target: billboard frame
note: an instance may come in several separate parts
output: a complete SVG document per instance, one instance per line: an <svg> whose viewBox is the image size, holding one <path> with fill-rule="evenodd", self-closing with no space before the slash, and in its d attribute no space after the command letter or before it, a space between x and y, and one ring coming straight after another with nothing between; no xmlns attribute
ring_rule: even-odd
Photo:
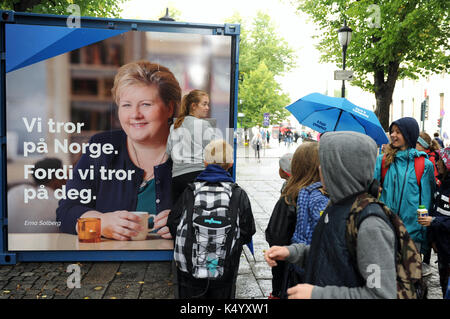
<svg viewBox="0 0 450 319"><path fill-rule="evenodd" d="M19 262L80 261L164 261L173 259L173 250L130 250L74 251L8 251L8 234L7 201L6 193L7 189L7 151L6 128L6 59L5 34L6 24L14 24L67 27L67 21L71 16L27 13L0 10L0 178L0 257L0 264L15 264ZM116 30L154 32L187 33L205 35L231 36L230 102L229 127L235 131L237 123L238 77L239 69L239 56L240 24L210 24L168 21L135 20L111 18L80 17L80 23L83 28L90 28ZM235 133L233 137L234 151L234 163L236 163L237 143ZM232 175L236 177L236 169L234 164Z"/></svg>

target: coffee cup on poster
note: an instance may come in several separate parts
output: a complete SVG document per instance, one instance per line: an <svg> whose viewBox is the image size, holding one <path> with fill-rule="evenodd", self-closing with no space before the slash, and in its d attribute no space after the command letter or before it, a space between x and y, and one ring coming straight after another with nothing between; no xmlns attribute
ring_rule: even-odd
<svg viewBox="0 0 450 319"><path fill-rule="evenodd" d="M143 229L139 232L138 231L138 235L131 237L131 240L135 241L139 241L146 240L148 233L149 233L155 230L154 224L153 221L156 214L151 214L147 212L143 211L133 211L130 213L132 213L140 217L140 221L139 223Z"/></svg>

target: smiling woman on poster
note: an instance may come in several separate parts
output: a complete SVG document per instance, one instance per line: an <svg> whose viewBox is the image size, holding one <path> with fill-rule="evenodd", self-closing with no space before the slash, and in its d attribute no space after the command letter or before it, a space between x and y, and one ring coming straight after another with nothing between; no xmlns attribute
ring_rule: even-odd
<svg viewBox="0 0 450 319"><path fill-rule="evenodd" d="M119 240L128 240L140 231L139 218L130 211L145 211L157 214L154 222L159 234L164 238L171 238L165 223L172 204L171 195L171 178L172 162L165 152L169 130L174 111L181 101L181 90L178 82L171 71L166 67L146 61L137 61L122 66L115 77L112 93L118 108L118 116L122 130L110 131L97 134L91 138L90 143L113 144L114 152L93 158L87 153L82 156L74 170L74 179L67 181L67 190L73 188L79 190L88 189L92 190L92 200L84 205L78 200L65 199L60 201L57 211L57 220L61 222L60 231L75 234L77 219L81 217L97 217L101 219L101 232L103 237ZM97 175L93 180L79 173L93 168ZM121 175L111 174L101 176L100 171L111 171L125 172Z"/></svg>

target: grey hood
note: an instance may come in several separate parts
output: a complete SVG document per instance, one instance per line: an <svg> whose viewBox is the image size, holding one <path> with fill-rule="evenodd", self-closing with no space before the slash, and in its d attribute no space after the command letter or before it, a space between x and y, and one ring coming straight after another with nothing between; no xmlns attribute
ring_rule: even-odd
<svg viewBox="0 0 450 319"><path fill-rule="evenodd" d="M374 140L370 137L361 133L340 131L342 132L328 132L321 137L319 147L319 156L323 179L327 191L330 196L331 203L335 203L353 194L367 190L373 179L375 165L377 154L377 146Z"/></svg>

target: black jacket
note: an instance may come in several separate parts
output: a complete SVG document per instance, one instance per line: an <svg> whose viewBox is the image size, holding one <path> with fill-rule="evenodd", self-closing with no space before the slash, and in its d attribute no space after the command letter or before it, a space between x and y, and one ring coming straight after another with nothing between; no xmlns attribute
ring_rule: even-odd
<svg viewBox="0 0 450 319"><path fill-rule="evenodd" d="M265 232L266 240L270 246L276 245L280 246L291 245L291 239L295 230L297 216L296 205L290 205L286 204L284 197L280 197L273 210L272 214ZM279 298L286 298L286 291L289 279L288 278L288 263L284 261L278 261L276 266L272 268L272 295Z"/></svg>
<svg viewBox="0 0 450 319"><path fill-rule="evenodd" d="M270 246L278 245L278 246L291 244L291 239L293 234L295 230L297 214L296 209L296 205L290 205L286 204L284 197L280 197L274 208L270 219L267 227L265 231L266 240Z"/></svg>
<svg viewBox="0 0 450 319"><path fill-rule="evenodd" d="M444 181L443 179L441 186L437 190L433 207L430 210L430 215L435 217L430 226L430 233L431 241L436 244L438 259L443 263L450 263L450 199L449 201L450 193L450 176L448 176Z"/></svg>
<svg viewBox="0 0 450 319"><path fill-rule="evenodd" d="M346 237L346 231L347 221L351 207L355 200L355 195L342 200L336 204L328 206L319 220L314 230L313 236L305 269L305 282L314 285L323 287L328 286L335 286L358 287L365 285L365 281L359 272L357 263L351 255L348 249ZM381 218L389 224L384 213L379 205L372 204L365 208L359 215L357 221L358 225L367 217L373 215Z"/></svg>

